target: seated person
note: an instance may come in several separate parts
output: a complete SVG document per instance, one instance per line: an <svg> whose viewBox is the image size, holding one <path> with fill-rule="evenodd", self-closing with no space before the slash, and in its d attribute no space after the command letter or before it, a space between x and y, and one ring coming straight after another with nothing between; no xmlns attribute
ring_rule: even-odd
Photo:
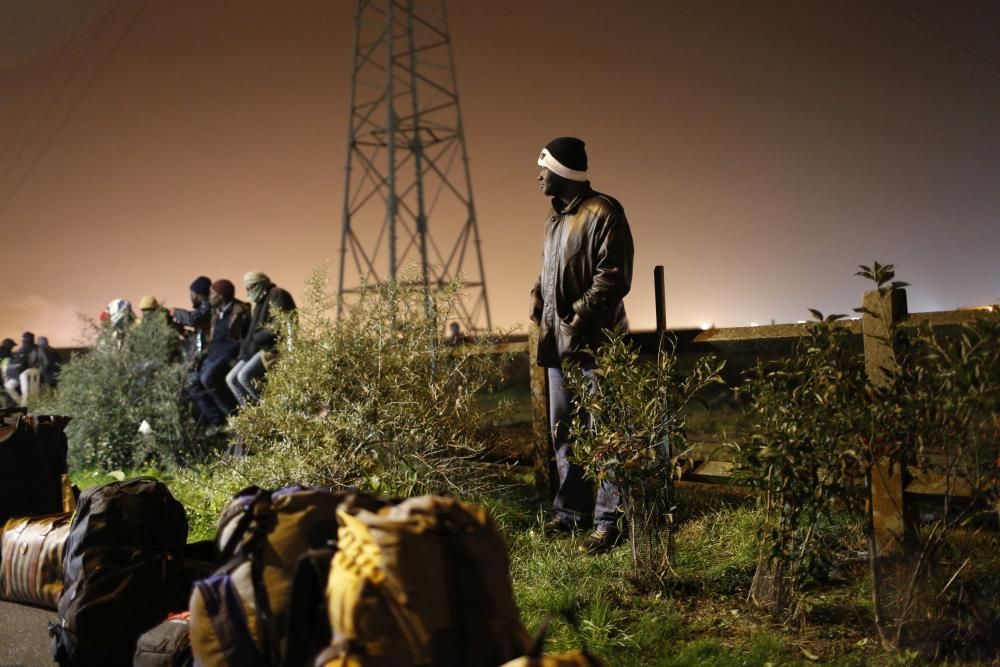
<svg viewBox="0 0 1000 667"><path fill-rule="evenodd" d="M259 400L260 396L258 382L265 376L269 362L275 356L277 336L272 328L275 311L295 311L296 305L291 295L285 290L273 284L266 274L259 272L248 272L244 277L244 286L250 299L253 303L253 311L247 332L241 343L239 359L225 378L233 394L242 405L251 400Z"/></svg>
<svg viewBox="0 0 1000 667"><path fill-rule="evenodd" d="M25 393L29 390L26 372L33 368L41 371L42 358L39 350L35 343L35 335L31 332L25 332L22 336L21 345L12 353L6 369L4 386L8 394L17 405L25 405Z"/></svg>
<svg viewBox="0 0 1000 667"><path fill-rule="evenodd" d="M46 336L40 336L37 341L38 347L41 357L41 372L42 382L51 387L56 387L58 383L58 377L60 369L60 359L58 351L51 347Z"/></svg>
<svg viewBox="0 0 1000 667"><path fill-rule="evenodd" d="M221 426L226 417L235 413L239 404L226 383L226 376L239 355L241 341L246 332L250 318L250 305L235 298L235 288L231 280L216 280L211 287L209 299L213 310L208 349L199 373L199 380L204 390L197 398L197 402L208 426Z"/></svg>
<svg viewBox="0 0 1000 667"><path fill-rule="evenodd" d="M6 381L6 370L10 360L15 343L14 339L6 338L0 341L0 381ZM0 394L0 407L6 407L9 400L8 396L4 394Z"/></svg>

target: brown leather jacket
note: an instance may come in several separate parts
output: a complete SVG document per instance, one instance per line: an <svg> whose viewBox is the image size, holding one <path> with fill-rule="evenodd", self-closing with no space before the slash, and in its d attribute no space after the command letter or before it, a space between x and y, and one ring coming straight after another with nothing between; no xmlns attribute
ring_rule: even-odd
<svg viewBox="0 0 1000 667"><path fill-rule="evenodd" d="M591 190L588 183L588 190L564 206L555 197L545 227L545 239L541 274L532 291L533 307L531 319L540 325L537 361L540 366L559 367L565 358L586 364L590 359L584 348L595 349L602 342L604 329L627 330L628 326L623 300L631 285L634 246L628 222L621 204L611 197ZM570 326L575 314L580 320L576 327Z"/></svg>

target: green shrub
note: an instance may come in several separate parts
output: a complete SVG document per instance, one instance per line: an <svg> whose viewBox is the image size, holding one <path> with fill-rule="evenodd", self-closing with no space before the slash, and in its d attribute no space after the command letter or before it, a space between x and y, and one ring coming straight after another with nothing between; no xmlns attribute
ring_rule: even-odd
<svg viewBox="0 0 1000 667"><path fill-rule="evenodd" d="M774 365L758 364L741 390L749 394L752 419L749 441L742 450L739 475L752 486L763 491L766 521L763 528L765 549L754 592L759 602L772 601L779 612L800 599L799 592L830 569L832 551L818 547L817 527L838 522L847 502L849 511L860 517L863 507L852 501L863 500L854 488L862 468L860 427L869 416L865 397L866 379L863 355L855 350L847 331L836 323L837 315L826 318L814 310L815 320L800 339L790 357ZM764 578L774 588L762 591Z"/></svg>
<svg viewBox="0 0 1000 667"><path fill-rule="evenodd" d="M767 523L765 549L753 588L783 611L796 608L804 589L827 576L835 550L819 539L855 522L866 525L871 563L873 606L877 625L886 639L899 646L905 630L921 642L961 621L962 613L945 620L942 616L949 607L945 583L959 572L940 558L952 530L996 511L1000 486L1000 438L1000 316L994 310L952 332L923 323L916 325L886 321L888 362L879 372L879 382L870 382L862 352L836 320L813 310L815 318L789 358L771 366L757 366L744 389L749 394L752 434L741 463L743 477L765 492ZM871 507L863 502L870 494L873 467L888 464L918 467L945 480L947 489L968 488L973 501L958 502L951 492L945 496L943 511L923 526L912 525L914 535L901 546L909 558L889 560L876 550ZM905 283L894 281L894 266L875 263L857 274L872 281L883 303ZM887 313L857 309L867 317L886 320Z"/></svg>
<svg viewBox="0 0 1000 667"><path fill-rule="evenodd" d="M687 441L685 425L687 408L709 385L722 383L720 373L725 363L710 356L700 357L689 371L678 370L674 346L664 339L655 359L648 363L640 363L638 348L620 333L609 332L608 342L594 353L593 379L573 367L566 375L567 385L573 389L577 413L569 430L574 443L574 456L588 477L598 482L613 480L620 487L626 522L629 530L634 573L638 579L661 579L669 568L674 505L672 494L674 475L679 471L678 460L686 454Z"/></svg>
<svg viewBox="0 0 1000 667"><path fill-rule="evenodd" d="M501 379L504 359L485 350L494 339L486 334L465 345L447 345L442 324L454 317L461 285L454 284L428 295L420 284L403 280L364 290L356 302L346 303L340 319L334 319L335 302L328 293L325 270L317 270L308 283L306 297L295 318L281 317L278 362L269 372L261 403L243 409L233 424L249 456L236 464L246 477L268 488L290 483L312 483L338 487L351 486L386 495L449 491L471 496L489 480L476 459L483 446L478 437L484 425L497 419L497 407L484 408L474 397L478 392L491 390Z"/></svg>
<svg viewBox="0 0 1000 667"><path fill-rule="evenodd" d="M180 358L177 333L164 322L156 320L131 328L123 337L111 328L89 323L94 339L89 350L76 356L63 366L58 390L48 407L51 412L73 417L67 429L70 468L124 469L149 464L177 464L186 462L202 452L203 445L183 396L188 370ZM148 435L139 434L139 428L144 419L153 431Z"/></svg>

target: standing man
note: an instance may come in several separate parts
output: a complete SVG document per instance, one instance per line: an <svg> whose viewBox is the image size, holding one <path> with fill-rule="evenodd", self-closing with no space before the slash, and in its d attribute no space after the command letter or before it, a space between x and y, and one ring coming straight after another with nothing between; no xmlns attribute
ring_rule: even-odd
<svg viewBox="0 0 1000 667"><path fill-rule="evenodd" d="M583 542L583 548L592 555L608 551L618 542L621 534L617 523L621 498L617 486L606 480L599 487L595 501L591 482L584 477L582 467L571 462L572 446L569 436L573 397L564 381L563 361L573 360L592 378L593 360L585 348L596 349L603 340L603 330L628 330L623 299L630 289L634 250L630 229L621 203L591 189L587 176L587 158L584 141L573 137L560 137L547 144L538 157L540 190L552 199L552 207L546 219L542 271L531 293L531 318L539 327L537 363L547 369L550 412L549 419L560 483L554 502L555 517L544 526L548 535L585 528L592 523L595 531Z"/></svg>

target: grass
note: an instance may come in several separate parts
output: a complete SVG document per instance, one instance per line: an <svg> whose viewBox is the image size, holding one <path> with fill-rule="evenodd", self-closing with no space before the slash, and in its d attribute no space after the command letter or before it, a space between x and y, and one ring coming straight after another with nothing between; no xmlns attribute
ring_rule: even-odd
<svg viewBox="0 0 1000 667"><path fill-rule="evenodd" d="M662 590L639 592L629 582L630 552L627 544L599 557L587 557L578 551L585 533L550 539L542 537L540 528L546 516L530 484L530 473L514 472L504 492L483 499L508 543L515 597L527 629L534 634L546 626L546 651L555 652L584 647L613 666L762 666L827 664L840 666L924 664L914 655L881 649L873 627L865 565L858 559L845 563L839 580L809 591L807 611L801 625L789 628L775 622L768 614L745 601L757 558L757 537L761 516L751 501L721 498L702 491L680 490L679 502L681 509L673 576ZM189 511L190 541L214 538L218 513L244 482L231 470L219 464L172 471L150 470L108 473L85 471L72 475L81 489L120 478L149 474L162 480ZM970 532L959 536L947 557L956 563L977 554L975 566L965 568L960 583L981 598L984 624L997 617L1000 562L1000 537ZM974 653L961 662L956 655L949 664L979 664ZM858 540L853 527L843 535L851 546Z"/></svg>

